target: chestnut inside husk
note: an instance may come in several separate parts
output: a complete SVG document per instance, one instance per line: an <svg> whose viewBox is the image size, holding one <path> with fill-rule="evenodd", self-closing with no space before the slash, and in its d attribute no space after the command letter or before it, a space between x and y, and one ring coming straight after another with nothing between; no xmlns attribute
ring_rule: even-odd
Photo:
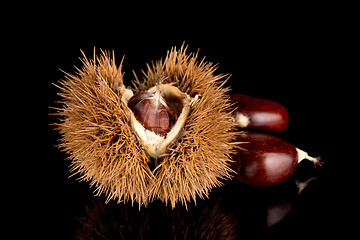
<svg viewBox="0 0 360 240"><path fill-rule="evenodd" d="M182 107L181 101L176 102L175 99L170 99L174 101L168 101L165 93L158 89L154 94L148 91L140 91L135 94L129 99L128 106L133 112L137 120L142 123L145 128L156 133L161 136L165 136L176 122L180 114Z"/></svg>
<svg viewBox="0 0 360 240"><path fill-rule="evenodd" d="M166 152L168 147L179 135L185 123L189 113L191 104L199 98L192 98L187 94L182 92L176 87L170 84L159 84L147 90L143 90L136 93L130 97L127 103L127 107L129 108L128 114L131 120L131 126L142 145L150 157L157 159L163 156Z"/></svg>

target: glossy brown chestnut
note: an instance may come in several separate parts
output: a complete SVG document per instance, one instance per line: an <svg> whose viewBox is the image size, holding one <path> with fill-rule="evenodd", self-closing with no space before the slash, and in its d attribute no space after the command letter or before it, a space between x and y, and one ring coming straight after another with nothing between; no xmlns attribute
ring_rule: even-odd
<svg viewBox="0 0 360 240"><path fill-rule="evenodd" d="M288 123L288 112L284 106L277 102L269 100L247 96L242 94L233 94L229 96L235 104L236 108L234 115L239 127L243 129L250 130L262 131L273 132L279 134L284 131L287 127Z"/></svg>
<svg viewBox="0 0 360 240"><path fill-rule="evenodd" d="M128 103L128 107L133 111L134 115L139 122L144 126L144 128L162 136L169 132L171 128L175 123L177 119L177 115L173 109L167 103L166 97L164 93L160 91L158 91L153 94L147 91L139 91L130 98Z"/></svg>
<svg viewBox="0 0 360 240"><path fill-rule="evenodd" d="M242 146L245 150L242 150L233 158L234 162L232 165L233 170L237 172L236 178L242 182L247 184L263 186L276 184L288 178L294 171L298 163L303 159L307 159L317 164L320 164L320 158L314 158L309 156L303 151L295 147L291 144L275 136L269 134L252 132L249 132L242 134L238 137L238 141L245 142Z"/></svg>

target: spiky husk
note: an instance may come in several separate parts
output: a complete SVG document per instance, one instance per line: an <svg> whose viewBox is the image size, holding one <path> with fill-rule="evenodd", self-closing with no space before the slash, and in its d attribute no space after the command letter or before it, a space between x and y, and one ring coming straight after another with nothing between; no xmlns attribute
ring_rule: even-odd
<svg viewBox="0 0 360 240"><path fill-rule="evenodd" d="M173 208L178 201L184 204L198 196L202 198L207 196L209 192L213 187L221 185L223 180L231 177L231 170L229 166L230 156L234 151L235 146L232 142L236 138L237 132L233 130L236 124L230 114L231 106L227 94L228 88L223 88L225 75L215 75L216 66L203 60L198 63L196 54L186 54L186 48L182 47L178 50L174 48L169 51L165 59L149 65L142 81L137 78L133 81L134 91L145 90L157 84L164 83L172 83L182 91L193 97L198 94L200 98L193 105L187 121L179 137L169 147L168 155L162 158L153 170L147 165L152 161L140 144L131 128L125 113L126 107L121 99L121 90L123 83L122 62L118 68L115 63L114 55L104 52L100 55L90 60L84 56L82 69L77 69L77 75L68 74L60 83L62 106L58 111L62 118L58 128L62 136L60 146L68 153L72 163L71 171L80 174L80 179L85 180L95 187L97 194L105 193L108 200L113 199L137 202L145 205L153 199L160 199L166 202L170 201Z"/></svg>

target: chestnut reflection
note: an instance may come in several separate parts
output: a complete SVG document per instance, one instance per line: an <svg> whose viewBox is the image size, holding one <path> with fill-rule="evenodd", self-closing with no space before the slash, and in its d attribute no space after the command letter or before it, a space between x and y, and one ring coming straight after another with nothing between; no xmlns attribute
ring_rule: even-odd
<svg viewBox="0 0 360 240"><path fill-rule="evenodd" d="M225 211L221 203L221 199L217 198L210 200L205 200L195 204L188 205L188 210L183 206L177 206L175 210L159 201L155 201L146 208L139 209L128 204L120 204L112 203L106 204L100 198L93 201L86 206L86 215L79 218L80 226L77 231L75 239L161 239L237 239L237 230L236 232L237 221L234 215Z"/></svg>
<svg viewBox="0 0 360 240"><path fill-rule="evenodd" d="M204 199L186 206L178 205L173 210L170 206L166 206L160 201L155 201L145 208L139 208L130 204L119 204L112 202L105 204L101 198L90 201L86 207L86 214L78 218L80 224L77 230L76 239L218 239L240 239L244 236L249 234L257 236L275 225L279 226L292 210L300 191L298 185L303 189L304 184L295 184L294 179L289 179L279 184L265 187L251 186L235 181L229 182L224 186L215 190L210 194L209 199Z"/></svg>
<svg viewBox="0 0 360 240"><path fill-rule="evenodd" d="M298 196L298 189L293 179L289 179L276 185L268 186L252 186L239 182L232 183L232 187L233 189L231 195L227 197L227 205L232 207L232 210L237 217L240 227L239 231L245 231L264 230L278 224L285 219L292 209L295 202Z"/></svg>

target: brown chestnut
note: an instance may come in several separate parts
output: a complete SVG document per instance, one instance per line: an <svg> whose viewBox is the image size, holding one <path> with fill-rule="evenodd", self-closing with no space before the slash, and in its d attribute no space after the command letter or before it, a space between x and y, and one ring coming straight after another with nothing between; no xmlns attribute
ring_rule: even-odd
<svg viewBox="0 0 360 240"><path fill-rule="evenodd" d="M234 162L232 163L232 167L237 173L236 178L242 182L251 185L257 185L261 186L277 184L290 176L294 171L297 165L301 160L306 159L314 162L314 164L321 164L320 157L316 158L311 157L305 152L295 147L291 144L275 136L269 134L252 132L246 132L238 137L238 142L247 142L241 145L245 150L240 150L238 154L233 157Z"/></svg>
<svg viewBox="0 0 360 240"><path fill-rule="evenodd" d="M128 106L133 112L136 118L143 126L145 128L159 135L163 136L170 131L171 127L175 124L178 116L172 108L172 107L167 104L167 100L165 95L162 91L158 90L153 93L146 91L140 91L135 94L129 99Z"/></svg>
<svg viewBox="0 0 360 240"><path fill-rule="evenodd" d="M236 110L234 112L234 116L239 128L249 130L264 131L271 132L279 134L284 131L287 127L288 123L288 112L284 106L277 102L269 100L247 96L242 94L230 94L231 101L235 103Z"/></svg>
<svg viewBox="0 0 360 240"><path fill-rule="evenodd" d="M128 105L126 111L129 118L131 127L137 138L139 140L149 156L155 159L160 158L166 153L168 147L181 133L190 111L190 105L198 100L198 94L193 99L190 96L171 84L160 84L145 90L139 91L133 95L131 91L123 90L123 96L122 101Z"/></svg>

